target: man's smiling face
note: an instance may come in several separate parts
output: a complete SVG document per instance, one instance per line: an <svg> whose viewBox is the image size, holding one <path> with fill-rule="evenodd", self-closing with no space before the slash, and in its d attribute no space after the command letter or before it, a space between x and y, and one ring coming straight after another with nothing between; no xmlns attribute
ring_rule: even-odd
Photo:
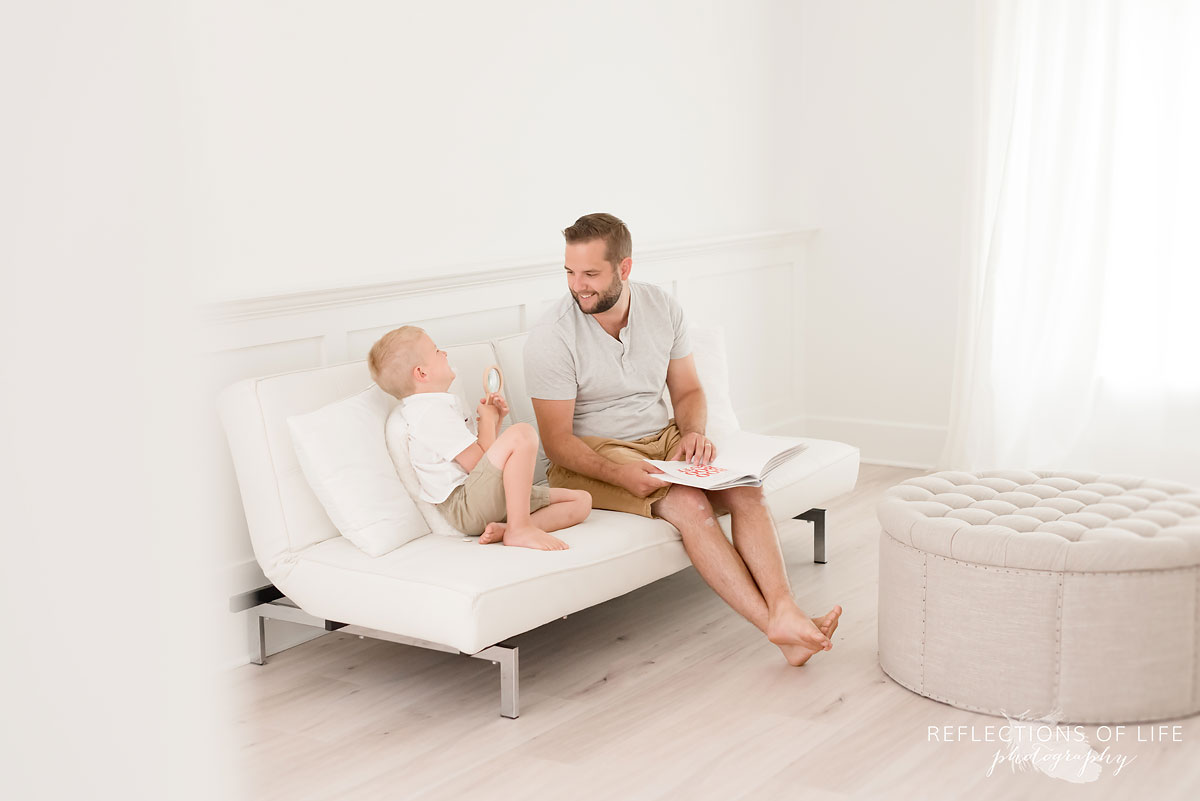
<svg viewBox="0 0 1200 801"><path fill-rule="evenodd" d="M586 314L598 314L609 310L619 301L623 288L619 270L606 260L606 243L601 238L567 245L564 262L570 291L581 311Z"/></svg>

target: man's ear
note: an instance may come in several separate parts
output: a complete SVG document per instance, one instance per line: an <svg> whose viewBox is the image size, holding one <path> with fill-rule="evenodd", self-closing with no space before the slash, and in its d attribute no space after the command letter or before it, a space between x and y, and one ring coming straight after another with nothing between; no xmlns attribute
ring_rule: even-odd
<svg viewBox="0 0 1200 801"><path fill-rule="evenodd" d="M620 262L619 268L619 272L621 280L624 281L628 280L631 271L632 263L632 257L627 257Z"/></svg>

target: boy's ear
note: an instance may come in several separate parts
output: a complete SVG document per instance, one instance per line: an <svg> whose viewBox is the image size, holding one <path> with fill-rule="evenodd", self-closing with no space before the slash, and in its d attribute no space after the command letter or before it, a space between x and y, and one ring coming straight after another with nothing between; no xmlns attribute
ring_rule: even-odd
<svg viewBox="0 0 1200 801"><path fill-rule="evenodd" d="M412 367L412 376L415 382L423 382L427 377L425 372L420 365Z"/></svg>

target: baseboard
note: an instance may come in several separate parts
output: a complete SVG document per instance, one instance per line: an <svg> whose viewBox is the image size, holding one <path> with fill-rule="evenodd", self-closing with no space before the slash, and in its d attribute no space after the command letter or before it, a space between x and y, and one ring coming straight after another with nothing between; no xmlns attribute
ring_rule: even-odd
<svg viewBox="0 0 1200 801"><path fill-rule="evenodd" d="M926 470L926 471L935 469L933 465L911 463L888 460L870 459L860 459L860 463L878 466L892 467L910 469Z"/></svg>

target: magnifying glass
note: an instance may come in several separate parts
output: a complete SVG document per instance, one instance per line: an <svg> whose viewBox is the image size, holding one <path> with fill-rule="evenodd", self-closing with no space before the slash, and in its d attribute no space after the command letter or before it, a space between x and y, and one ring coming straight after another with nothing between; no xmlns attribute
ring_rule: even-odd
<svg viewBox="0 0 1200 801"><path fill-rule="evenodd" d="M485 390L485 396L500 392L503 386L503 375L501 369L496 365L492 365L485 370L483 374L483 386Z"/></svg>

